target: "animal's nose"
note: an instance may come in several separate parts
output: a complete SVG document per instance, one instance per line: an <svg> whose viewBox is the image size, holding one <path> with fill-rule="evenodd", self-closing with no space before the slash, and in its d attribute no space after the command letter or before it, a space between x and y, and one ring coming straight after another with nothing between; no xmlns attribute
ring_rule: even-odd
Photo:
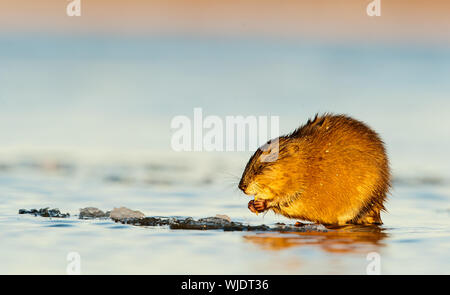
<svg viewBox="0 0 450 295"><path fill-rule="evenodd" d="M241 181L238 186L240 190L241 189L244 193L247 187L247 185L242 182L244 181Z"/></svg>

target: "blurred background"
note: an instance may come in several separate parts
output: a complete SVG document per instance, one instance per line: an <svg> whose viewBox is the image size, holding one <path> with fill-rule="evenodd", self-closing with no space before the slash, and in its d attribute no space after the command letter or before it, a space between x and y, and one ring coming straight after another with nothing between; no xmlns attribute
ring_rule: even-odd
<svg viewBox="0 0 450 295"><path fill-rule="evenodd" d="M70 0L0 0L0 228L0 273L65 273L68 251L78 251L83 259L83 273L165 273L178 274L214 273L365 274L367 252L374 251L381 254L384 273L448 273L450 168L450 0L381 0L381 16L367 16L368 0L81 0L81 16L67 17L66 8ZM389 214L382 215L386 226L367 231L304 236L211 232L174 232L167 229L151 230L115 224L111 221L52 220L16 215L19 208L59 207L61 211L77 214L79 208L91 206L106 210L124 205L151 215L203 217L226 213L234 220L256 224L293 221L271 214L255 216L246 209L249 198L236 190L239 178L251 152L172 152L170 121L177 115L193 116L193 107L202 107L204 116L279 116L281 133L290 132L318 112L344 113L366 122L381 135L386 144L395 178L393 191L388 203Z"/></svg>
<svg viewBox="0 0 450 295"><path fill-rule="evenodd" d="M345 113L365 121L381 134L387 144L394 170L400 173L424 173L449 177L450 144L449 127L450 51L450 3L445 0L424 1L412 0L381 1L381 17L368 17L366 8L370 1L362 0L332 1L219 0L81 1L81 17L67 17L66 6L71 2L62 0L24 1L0 1L0 156L8 158L12 154L39 152L85 153L93 155L165 152L170 150L170 121L174 115L193 116L193 107L202 107L205 115L280 115L281 132L289 132L318 112ZM189 157L194 153L186 153L182 157Z"/></svg>

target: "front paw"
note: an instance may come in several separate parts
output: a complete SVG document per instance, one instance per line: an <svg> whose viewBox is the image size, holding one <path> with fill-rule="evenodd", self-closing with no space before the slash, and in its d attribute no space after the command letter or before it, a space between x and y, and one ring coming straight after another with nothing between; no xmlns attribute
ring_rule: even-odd
<svg viewBox="0 0 450 295"><path fill-rule="evenodd" d="M254 204L254 202L256 201L252 200L250 201L249 201L248 205L248 209L253 213L258 213L258 212L255 207Z"/></svg>
<svg viewBox="0 0 450 295"><path fill-rule="evenodd" d="M248 207L251 212L256 213L260 213L265 211L268 209L267 202L268 201L262 200L252 200L248 203Z"/></svg>
<svg viewBox="0 0 450 295"><path fill-rule="evenodd" d="M267 210L268 208L268 204L266 200L257 200L255 201L254 202L254 208L259 212L263 212Z"/></svg>

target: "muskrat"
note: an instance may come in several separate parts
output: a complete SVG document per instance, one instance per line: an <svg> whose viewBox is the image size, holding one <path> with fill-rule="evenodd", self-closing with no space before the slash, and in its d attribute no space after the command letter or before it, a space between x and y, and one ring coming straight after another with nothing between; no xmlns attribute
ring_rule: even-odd
<svg viewBox="0 0 450 295"><path fill-rule="evenodd" d="M248 208L254 213L271 210L286 217L326 224L383 224L379 212L385 209L384 205L390 186L390 173L389 164L383 142L376 132L363 123L345 115L324 114L313 119L289 134L270 141L253 154L246 166L238 187L246 194L256 196L248 204ZM277 143L278 153L274 160L268 161L262 158L274 149Z"/></svg>

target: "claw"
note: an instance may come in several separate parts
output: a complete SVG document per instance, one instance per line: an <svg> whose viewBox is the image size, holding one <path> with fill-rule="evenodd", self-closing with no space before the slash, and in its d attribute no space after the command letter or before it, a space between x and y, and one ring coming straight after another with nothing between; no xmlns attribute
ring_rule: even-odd
<svg viewBox="0 0 450 295"><path fill-rule="evenodd" d="M254 200L251 200L248 204L248 209L252 212L257 214L258 211L255 209L254 204Z"/></svg>
<svg viewBox="0 0 450 295"><path fill-rule="evenodd" d="M266 210L267 208L267 202L264 200L257 200L259 201L254 201L253 205L255 209L259 212L262 212Z"/></svg>

